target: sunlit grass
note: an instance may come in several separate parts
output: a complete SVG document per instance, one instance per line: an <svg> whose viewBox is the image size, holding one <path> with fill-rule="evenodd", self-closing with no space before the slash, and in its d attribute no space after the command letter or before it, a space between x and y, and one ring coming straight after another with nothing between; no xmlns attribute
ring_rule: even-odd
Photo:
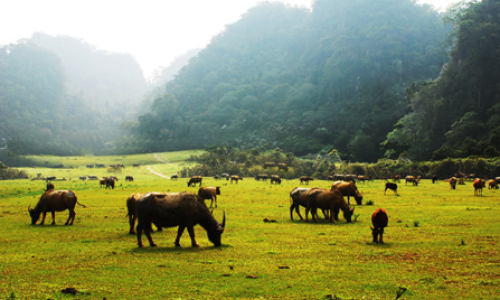
<svg viewBox="0 0 500 300"><path fill-rule="evenodd" d="M408 290L401 299L495 299L500 292L498 243L500 235L499 190L485 190L482 197L474 197L470 182L452 191L444 181L433 184L425 179L418 187L399 185L397 196L392 193L383 194L384 181L374 181L358 185L366 201L373 200L373 206L355 206L355 214L360 214L356 223L347 224L340 214L339 224L304 222L296 214L291 222L289 192L299 184L299 180L285 180L282 185L275 186L248 178L236 184L204 177L204 185L219 185L222 191L214 215L220 221L225 210L227 218L227 228L222 238L223 246L214 249L201 226L196 227L196 236L201 248L191 248L187 232L181 238L182 249L173 247L177 228L170 228L152 235L158 248L137 248L135 236L128 235L125 200L133 192L164 191L198 191L198 187L188 188L186 177L175 181L151 175L145 162L139 169L126 166L125 171L134 175L134 182L119 180L114 190L100 188L97 182L76 180L82 168L66 170L48 169L71 180L55 182L57 189L72 189L87 208L77 207L75 225L63 226L68 216L67 212L56 213L57 226L31 226L27 210L28 205L35 205L45 186L45 181L17 180L0 182L0 271L0 299L95 299L212 299L235 298L322 299L335 295L341 299L395 299L397 288L404 285ZM371 243L370 215L378 207L386 208L390 219L384 237L385 245ZM164 170L169 175L177 170L158 164L157 160L144 157L141 162L150 159L152 168L158 171ZM78 291L76 296L60 293L66 287L75 287ZM316 180L310 185L328 188L331 182ZM169 154L159 154L166 161L181 165L182 159L166 159ZM265 217L277 222L264 222Z"/></svg>

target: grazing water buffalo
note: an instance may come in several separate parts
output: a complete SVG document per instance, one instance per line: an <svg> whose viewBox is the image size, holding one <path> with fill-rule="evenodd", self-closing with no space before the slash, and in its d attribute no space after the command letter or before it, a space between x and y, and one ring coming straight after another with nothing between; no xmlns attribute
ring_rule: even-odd
<svg viewBox="0 0 500 300"><path fill-rule="evenodd" d="M479 178L478 178L473 181L474 192L474 196L482 196L482 189L485 187L486 181Z"/></svg>
<svg viewBox="0 0 500 300"><path fill-rule="evenodd" d="M236 181L237 184L239 180L243 180L244 179L237 175L233 175L230 177L231 181L230 181L232 185L233 181Z"/></svg>
<svg viewBox="0 0 500 300"><path fill-rule="evenodd" d="M107 178L104 178L105 185L105 189L108 189L106 188L111 187L113 190L115 186L115 178L109 177L105 177ZM101 184L102 186L102 183Z"/></svg>
<svg viewBox="0 0 500 300"><path fill-rule="evenodd" d="M307 176L302 176L298 179L300 179L300 184L304 183L304 182L308 185L309 185L309 181L315 180L311 177Z"/></svg>
<svg viewBox="0 0 500 300"><path fill-rule="evenodd" d="M270 183L273 184L273 183L276 184L281 184L282 180L279 175L271 175Z"/></svg>
<svg viewBox="0 0 500 300"><path fill-rule="evenodd" d="M398 187L396 183L387 182L385 185L385 189L384 194L385 196L387 189L389 189L393 190L396 195L397 195L397 187Z"/></svg>
<svg viewBox="0 0 500 300"><path fill-rule="evenodd" d="M129 218L129 226L130 224L129 234L135 234L135 223L137 219L137 214L135 206L136 201L145 194L141 193L132 193L127 199L126 203L127 207L128 214L127 215ZM158 231L162 231L161 227L155 224L157 228ZM152 228L151 231L153 231Z"/></svg>
<svg viewBox="0 0 500 300"><path fill-rule="evenodd" d="M408 182L409 182L413 184L413 186L418 186L419 181L420 180L414 177L416 176L406 176L405 180L406 180L405 184L406 186Z"/></svg>
<svg viewBox="0 0 500 300"><path fill-rule="evenodd" d="M207 187L201 187L198 191L198 196L203 199L206 200L210 199L211 200L211 204L210 207L212 207L215 199L215 207L217 207L217 195L220 195L220 187L217 187L209 186Z"/></svg>
<svg viewBox="0 0 500 300"><path fill-rule="evenodd" d="M372 214L371 219L373 226L374 227L371 227L373 239L374 244L375 243L379 243L383 244L383 238L384 228L387 227L388 223L388 217L386 212L385 209L379 208Z"/></svg>
<svg viewBox="0 0 500 300"><path fill-rule="evenodd" d="M362 196L359 192L356 186L353 182L347 182L337 181L332 184L331 189L332 190L336 189L340 191L340 192L343 196L348 198L348 203L350 206L350 196L354 197L357 203L357 205L362 205Z"/></svg>
<svg viewBox="0 0 500 300"><path fill-rule="evenodd" d="M43 225L46 217L46 212L51 212L53 220L52 225L56 225L55 218L55 211L63 211L67 209L69 210L69 215L68 219L64 225L73 225L74 220L76 215L74 211L75 206L77 203L85 208L85 205L78 203L76 194L70 190L56 190L50 189L45 192L41 197L34 209L29 207L28 206L28 211L32 220L32 225L36 224L39 218L41 213L43 214L42 219L40 225Z"/></svg>
<svg viewBox="0 0 500 300"><path fill-rule="evenodd" d="M496 188L494 189L499 189L498 182L494 179L492 179L488 181L488 182L489 189Z"/></svg>
<svg viewBox="0 0 500 300"><path fill-rule="evenodd" d="M173 180L178 180L178 176L179 175L175 174L170 177L172 181Z"/></svg>
<svg viewBox="0 0 500 300"><path fill-rule="evenodd" d="M329 216L330 222L334 222L338 221L338 215L340 210L342 210L344 217L349 224L350 222L355 208L352 208L348 205L340 191L336 190L329 190L318 188L314 188L309 191L307 195L308 199L308 206L306 210L306 217L309 211L311 211L311 214L314 221L317 222L317 208L331 211L330 212Z"/></svg>
<svg viewBox="0 0 500 300"><path fill-rule="evenodd" d="M190 185L196 186L197 182L201 188L202 180L203 178L200 176L193 176L193 178L192 176L188 182L188 187L192 186Z"/></svg>
<svg viewBox="0 0 500 300"><path fill-rule="evenodd" d="M438 179L439 181L439 177L437 175L433 175L432 177L432 181L433 185Z"/></svg>
<svg viewBox="0 0 500 300"><path fill-rule="evenodd" d="M276 167L276 164L273 162L265 162L263 166L263 169L272 168L272 167Z"/></svg>
<svg viewBox="0 0 500 300"><path fill-rule="evenodd" d="M269 177L267 174L257 174L259 175L255 176L255 180L259 181L260 180L264 181L265 183Z"/></svg>
<svg viewBox="0 0 500 300"><path fill-rule="evenodd" d="M128 175L125 177L125 181L128 181L133 182L134 178L132 177L134 176Z"/></svg>
<svg viewBox="0 0 500 300"><path fill-rule="evenodd" d="M148 239L151 246L155 248L156 244L153 241L150 234L151 222L162 227L170 227L179 226L175 246L180 247L180 237L187 226L193 248L199 246L195 239L194 226L199 224L207 231L208 239L217 247L221 245L221 236L225 228L226 219L224 214L222 225L217 222L206 205L203 199L192 193L188 192L182 192L180 193L149 193L144 195L136 201L136 209L138 218L137 233L137 238L139 247L143 246L141 237L143 229Z"/></svg>
<svg viewBox="0 0 500 300"><path fill-rule="evenodd" d="M302 221L303 219L302 215L301 217L299 206L302 206L307 209L309 201L308 194L311 190L311 188L307 188L295 187L290 193L290 197L292 201L292 206L291 204L290 211L291 218L293 221L293 210L295 209L296 212L299 216ZM328 216L327 210L323 210L323 213L326 219ZM307 220L308 215L306 213L306 222Z"/></svg>
<svg viewBox="0 0 500 300"><path fill-rule="evenodd" d="M453 177L448 180L450 184L450 186L452 189L456 189L457 179L456 177Z"/></svg>
<svg viewBox="0 0 500 300"><path fill-rule="evenodd" d="M280 170L284 170L286 172L288 171L288 167L286 163L278 163L278 169Z"/></svg>

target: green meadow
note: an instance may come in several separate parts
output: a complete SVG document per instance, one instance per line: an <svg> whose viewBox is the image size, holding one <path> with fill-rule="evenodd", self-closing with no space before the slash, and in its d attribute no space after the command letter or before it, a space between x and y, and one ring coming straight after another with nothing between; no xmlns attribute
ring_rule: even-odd
<svg viewBox="0 0 500 300"><path fill-rule="evenodd" d="M135 235L128 235L128 221L125 201L132 192L163 191L167 192L188 191L197 193L198 187L187 187L187 178L172 180L153 174L151 170L169 176L195 163L186 161L195 151L104 157L32 157L38 166L26 169L31 176L56 176L67 180L54 182L56 189L72 189L78 196L78 201L88 207L76 207L76 219L73 226L63 226L69 212L56 212L56 225L31 225L27 209L29 205L35 206L46 185L44 180L0 180L0 299L334 299L396 299L398 289L407 289L398 299L500 299L500 207L500 191L484 189L482 198L475 196L470 181L451 191L448 182L424 180L416 187L400 182L397 196L390 190L384 195L384 181L378 180L357 184L364 197L362 206L357 206L352 198L356 221L347 224L340 213L338 223L302 221L294 213L294 221L290 219L290 191L299 184L299 180L286 180L275 186L248 177L234 185L229 181L204 178L203 185L218 185L222 190L213 216L221 223L224 211L228 220L220 248L214 248L202 227L196 225L195 232L200 248L191 248L187 231L181 238L181 249L174 246L177 228L167 228L152 235L158 247L137 248ZM107 169L89 169L84 166L91 163L126 164L121 173L113 173L119 178L114 190L101 188L98 182L78 180L79 176L110 176ZM375 244L371 241L370 216L379 207L386 208L390 221L384 236L385 244ZM309 186L329 188L331 182L314 179ZM65 169L46 168L52 164L63 164ZM133 175L134 182L125 182L125 175ZM75 295L61 292L69 288L76 291ZM50 224L53 218L48 214L45 224Z"/></svg>

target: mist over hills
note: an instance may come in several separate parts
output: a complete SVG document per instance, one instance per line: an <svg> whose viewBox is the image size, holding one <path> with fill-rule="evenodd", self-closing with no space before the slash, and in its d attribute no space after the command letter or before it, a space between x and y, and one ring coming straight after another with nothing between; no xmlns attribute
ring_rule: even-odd
<svg viewBox="0 0 500 300"><path fill-rule="evenodd" d="M327 153L336 148L344 158L361 161L374 161L385 156L424 159L473 155L500 155L493 143L500 134L498 84L500 65L498 59L498 4L485 0L443 15L426 6L417 5L411 0L350 1L332 0L316 0L311 10L265 2L247 11L238 22L230 24L203 49L190 52L159 72L152 85L148 86L136 61L128 54L100 51L80 40L69 37L52 37L38 33L28 40L0 48L0 138L2 142L0 160L4 161L11 155L31 153L64 155L86 153L131 153L202 148L212 145L262 149L278 148L300 155L311 153ZM474 146L478 143L488 149L487 153ZM471 138L465 148L458 141ZM451 22L442 23L445 16Z"/></svg>

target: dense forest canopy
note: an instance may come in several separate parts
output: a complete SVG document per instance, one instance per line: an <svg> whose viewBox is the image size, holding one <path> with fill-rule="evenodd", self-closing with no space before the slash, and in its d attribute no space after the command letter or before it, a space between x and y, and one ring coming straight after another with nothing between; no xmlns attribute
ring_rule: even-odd
<svg viewBox="0 0 500 300"><path fill-rule="evenodd" d="M436 77L447 58L444 48L444 42L448 31L442 21L442 17L428 6L418 6L412 0L348 1L316 0L311 11L300 8L288 7L281 3L263 3L249 10L238 22L231 24L219 35L171 81L166 86L165 93L155 100L150 113L141 116L133 133L135 138L129 138L123 147L132 147L132 141L140 141L139 151L152 151L197 148L207 145L229 145L247 148L266 145L301 154L329 151L334 148L356 160L373 161L384 155L380 145L396 121L404 115L406 107L404 92L407 85Z"/></svg>
<svg viewBox="0 0 500 300"><path fill-rule="evenodd" d="M32 38L0 48L0 160L9 164L17 154L131 153L205 148L210 146L235 147L243 149L280 149L297 155L339 153L342 159L372 162L382 158L438 159L476 155L486 157L500 156L500 2L491 0L462 2L445 14L438 13L429 6L416 4L414 0L315 0L311 10L289 6L276 2L264 2L248 10L237 22L230 24L203 49L187 53L157 75L155 84L148 87L138 64L130 55L104 52L78 39L35 33Z"/></svg>
<svg viewBox="0 0 500 300"><path fill-rule="evenodd" d="M488 157L500 156L500 1L486 0L479 3L470 3L465 11L458 9L452 19L457 29L452 36L454 46L450 53L450 61L445 64L439 77L432 81L412 85L407 91L410 111L397 122L385 143L390 154L395 155L402 153L414 159L427 159L432 156L435 160L450 157L465 157L473 155Z"/></svg>

